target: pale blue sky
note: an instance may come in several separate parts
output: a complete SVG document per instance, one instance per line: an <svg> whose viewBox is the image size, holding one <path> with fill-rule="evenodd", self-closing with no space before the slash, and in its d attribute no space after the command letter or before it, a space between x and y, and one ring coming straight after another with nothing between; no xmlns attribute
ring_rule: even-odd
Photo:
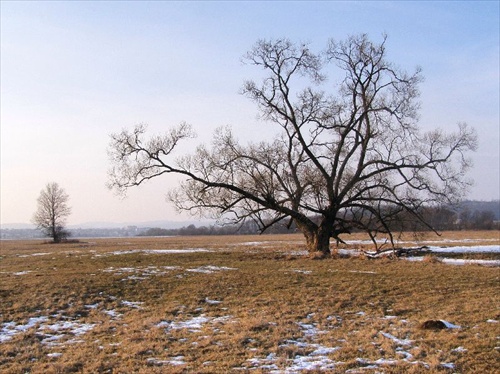
<svg viewBox="0 0 500 374"><path fill-rule="evenodd" d="M182 220L164 200L164 192L177 182L170 178L163 178L130 192L127 200L120 200L105 188L108 161L106 151L110 133L147 122L152 133L183 121L191 123L199 134L198 142L207 141L215 127L231 124L241 139L257 139L270 133L256 118L257 110L250 101L238 94L244 80L256 78L260 72L241 63L241 58L259 38L287 37L297 41L308 41L317 50L324 48L329 38L343 39L352 34L366 32L374 41L380 41L382 33L388 33L387 48L390 60L408 70L421 65L426 80L421 86L421 125L424 130L437 127L452 131L461 120L477 128L481 147L474 156L475 167L470 175L477 182L470 196L474 199L499 199L499 172L499 1L432 2L428 1L308 2L231 2L61 1L26 2L1 0L1 223L29 222L36 207L36 197L47 182L56 181L68 192L73 212L68 223L76 224L92 221L128 222L167 219Z"/></svg>

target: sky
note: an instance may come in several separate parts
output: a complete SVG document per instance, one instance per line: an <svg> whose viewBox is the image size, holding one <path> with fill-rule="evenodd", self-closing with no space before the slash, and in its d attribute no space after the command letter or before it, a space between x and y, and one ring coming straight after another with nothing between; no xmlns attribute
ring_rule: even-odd
<svg viewBox="0 0 500 374"><path fill-rule="evenodd" d="M165 199L165 193L179 182L175 177L161 177L130 191L124 200L105 187L109 165L107 151L109 135L144 122L152 135L185 121L193 125L199 137L190 147L210 141L211 134L219 126L230 125L241 140L256 140L270 135L265 124L258 120L255 104L239 93L245 80L258 79L259 70L242 62L242 56L260 39L285 37L298 42L308 42L317 52L325 47L329 39L342 40L352 34L367 33L372 40L381 42L383 33L388 35L386 46L389 60L409 72L421 66L425 80L421 85L420 127L425 131L437 128L455 132L458 122L466 122L478 131L479 147L473 158L475 166L469 175L476 182L468 198L487 201L500 198L499 31L499 1L369 1L365 2L347 1L199 1L48 1L38 2L1 0L1 5L0 188L0 224L29 223L36 209L36 199L47 183L56 182L69 194L72 213L68 220L69 225L97 222L133 223L160 220L183 221L191 217L176 212Z"/></svg>

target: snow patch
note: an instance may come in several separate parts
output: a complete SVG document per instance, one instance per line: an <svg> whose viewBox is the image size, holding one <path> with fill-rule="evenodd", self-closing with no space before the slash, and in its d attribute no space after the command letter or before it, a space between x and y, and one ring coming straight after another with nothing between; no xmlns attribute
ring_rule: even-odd
<svg viewBox="0 0 500 374"><path fill-rule="evenodd" d="M16 257L23 258L24 258L36 256L41 256L48 255L51 253L41 252L39 253L27 254L23 255L19 255Z"/></svg>
<svg viewBox="0 0 500 374"><path fill-rule="evenodd" d="M444 320L439 320L447 327L445 328L454 329L460 329L461 327L462 326L455 325L449 322Z"/></svg>
<svg viewBox="0 0 500 374"><path fill-rule="evenodd" d="M212 300L208 298L205 298L205 302L208 304L212 305L216 305L221 303L221 301L216 300Z"/></svg>
<svg viewBox="0 0 500 374"><path fill-rule="evenodd" d="M25 324L18 324L14 322L8 322L4 323L0 330L0 344L10 340L17 334L33 329L42 337L41 343L51 346L59 345L59 341L68 334L75 336L83 335L94 328L95 324L83 323L76 321L59 321L52 323L47 323L51 320L47 316L31 317ZM48 330L52 333L47 333Z"/></svg>
<svg viewBox="0 0 500 374"><path fill-rule="evenodd" d="M166 360L162 360L155 358L149 358L146 360L148 364L153 365L159 366L166 365L171 365L178 366L185 365L184 358L184 356L176 356L170 358Z"/></svg>
<svg viewBox="0 0 500 374"><path fill-rule="evenodd" d="M123 300L122 302L121 300L121 304L132 308L141 309L141 307L140 305L144 303L142 302L135 302Z"/></svg>
<svg viewBox="0 0 500 374"><path fill-rule="evenodd" d="M396 344L404 346L411 346L413 343L413 341L408 339L400 339L391 334L384 332L381 331L380 333L385 337L395 342Z"/></svg>
<svg viewBox="0 0 500 374"><path fill-rule="evenodd" d="M57 358L62 356L62 353L58 352L55 352L47 354L48 357L53 358Z"/></svg>
<svg viewBox="0 0 500 374"><path fill-rule="evenodd" d="M214 252L205 248L184 248L182 249L141 249L127 250L107 252L93 255L96 257L104 257L112 255L123 255L140 253L149 254L186 254L193 253L210 252Z"/></svg>
<svg viewBox="0 0 500 374"><path fill-rule="evenodd" d="M296 269L292 269L293 272L304 274L310 274L313 272L309 270Z"/></svg>
<svg viewBox="0 0 500 374"><path fill-rule="evenodd" d="M433 246L428 248L429 252L452 253L496 253L500 252L500 245L484 245L480 246L459 246L441 247Z"/></svg>
<svg viewBox="0 0 500 374"><path fill-rule="evenodd" d="M210 265L205 265L207 266L202 266L197 268L187 269L186 270L186 271L191 272L209 274L222 271L239 270L235 268L226 267L222 267Z"/></svg>
<svg viewBox="0 0 500 374"><path fill-rule="evenodd" d="M440 366L448 369L455 369L455 364L453 363L440 363Z"/></svg>
<svg viewBox="0 0 500 374"><path fill-rule="evenodd" d="M25 275L31 273L31 271L19 271L21 272L16 272L12 273L13 275L18 276Z"/></svg>
<svg viewBox="0 0 500 374"><path fill-rule="evenodd" d="M37 326L42 323L48 321L48 317L44 316L36 317L29 318L26 324L17 324L14 322L7 322L3 323L3 327L0 330L0 343L2 343L12 339L12 337L18 334L26 331Z"/></svg>
<svg viewBox="0 0 500 374"><path fill-rule="evenodd" d="M210 321L210 319L204 315L200 315L202 316L194 317L190 320L174 322L176 321L171 322L167 321L163 321L157 324L156 327L164 327L168 330L187 329L191 332L197 332L202 329L202 325Z"/></svg>

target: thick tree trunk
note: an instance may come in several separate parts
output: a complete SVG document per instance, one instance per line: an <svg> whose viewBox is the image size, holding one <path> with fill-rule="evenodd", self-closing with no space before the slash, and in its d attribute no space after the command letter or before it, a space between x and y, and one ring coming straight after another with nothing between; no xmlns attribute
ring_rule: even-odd
<svg viewBox="0 0 500 374"><path fill-rule="evenodd" d="M325 257L329 257L331 253L330 250L330 241L332 226L331 224L326 224L323 221L320 226L314 225L305 225L297 224L298 227L304 235L306 240L306 246L308 251L311 256L323 258Z"/></svg>

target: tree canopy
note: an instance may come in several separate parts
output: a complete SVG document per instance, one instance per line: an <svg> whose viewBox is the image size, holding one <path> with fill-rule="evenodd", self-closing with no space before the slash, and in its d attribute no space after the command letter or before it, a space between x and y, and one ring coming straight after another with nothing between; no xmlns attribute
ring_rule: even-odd
<svg viewBox="0 0 500 374"><path fill-rule="evenodd" d="M277 126L281 132L273 139L242 145L229 127L221 127L215 133L211 147L202 144L190 155L174 157L174 151L181 141L194 135L191 125L183 123L162 135L146 137L146 127L142 125L112 135L109 150L112 166L109 173L109 187L122 191L166 173L180 174L186 177L179 187L169 192L169 200L180 210L187 210L239 222L253 219L263 231L275 223L285 220L294 223L305 236L308 250L325 254L330 253L330 237L340 240L340 235L354 229L366 231L377 245L376 237L383 233L394 246L394 222L399 221L398 230L405 230L418 224L433 228L421 213L423 207L458 201L466 192L471 182L465 178L471 164L467 154L477 148L475 131L462 122L454 134L438 130L422 133L418 125L420 68L409 74L386 59L386 38L379 44L370 41L365 33L339 41L330 41L325 50L314 53L307 44L294 43L287 39L259 40L245 57L245 61L264 71L265 76L260 82L246 81L241 92L256 103L264 126Z"/></svg>

